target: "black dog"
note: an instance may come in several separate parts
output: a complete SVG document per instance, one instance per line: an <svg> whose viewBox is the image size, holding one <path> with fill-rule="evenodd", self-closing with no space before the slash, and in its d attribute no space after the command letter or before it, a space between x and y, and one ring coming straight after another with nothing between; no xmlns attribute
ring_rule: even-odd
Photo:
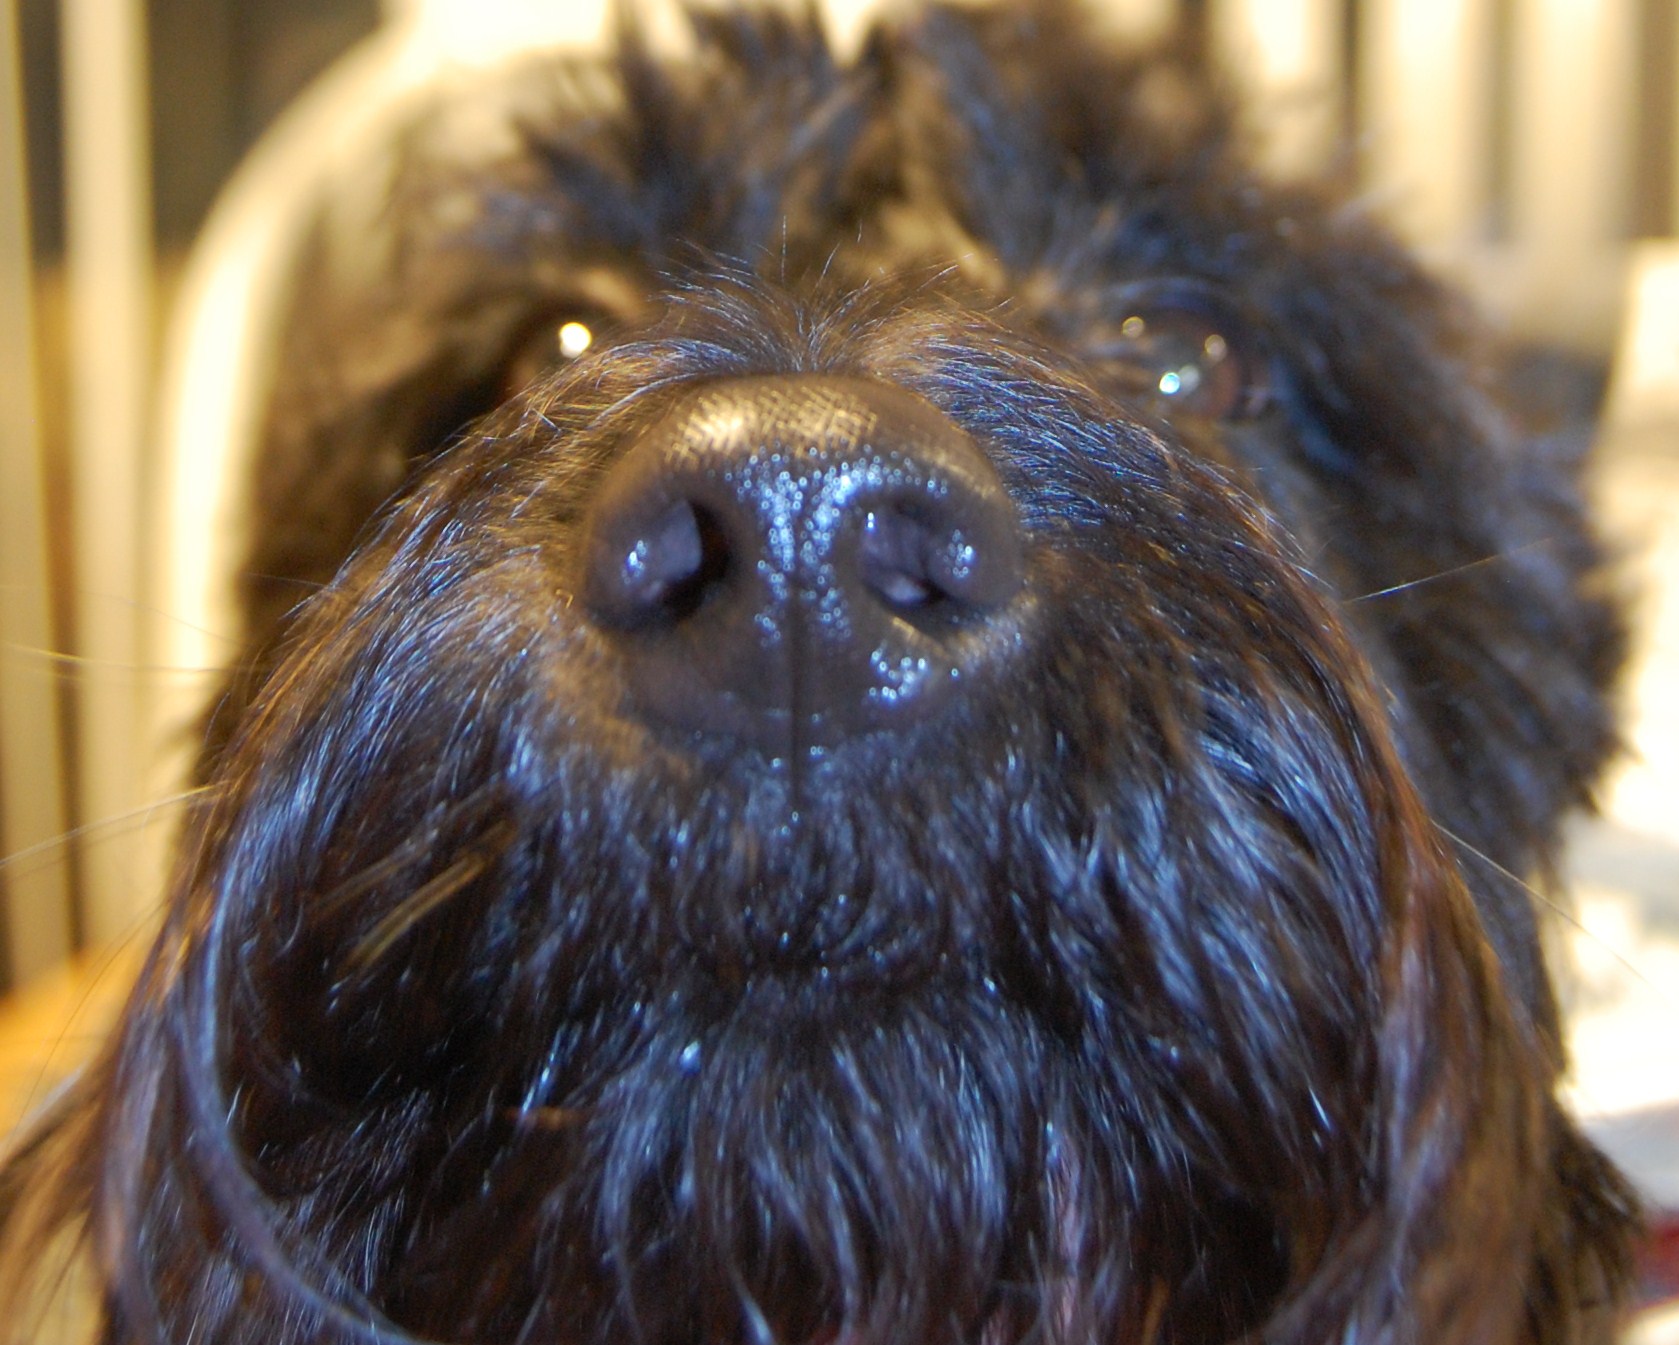
<svg viewBox="0 0 1679 1345"><path fill-rule="evenodd" d="M518 140L466 163L447 108L412 127L375 237L322 222L277 374L252 585L251 670L216 721L212 790L191 821L166 928L108 1054L14 1164L6 1187L12 1282L62 1226L83 1226L111 1342L803 1343L1588 1342L1612 1334L1633 1218L1624 1187L1554 1101L1562 1049L1529 890L1614 741L1603 695L1620 656L1619 626L1564 455L1516 436L1484 383L1460 309L1359 213L1250 175L1193 43L1129 58L1048 4L985 14L935 8L838 64L805 17L698 15L693 56L662 66L632 32L612 65L572 64L499 87ZM382 498L442 449L280 639L281 613L333 572Z"/></svg>

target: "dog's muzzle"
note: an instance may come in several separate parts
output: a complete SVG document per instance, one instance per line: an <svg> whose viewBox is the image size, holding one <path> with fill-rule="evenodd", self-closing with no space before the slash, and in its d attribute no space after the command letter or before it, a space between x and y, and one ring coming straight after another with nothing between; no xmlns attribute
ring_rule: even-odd
<svg viewBox="0 0 1679 1345"><path fill-rule="evenodd" d="M730 734L776 755L830 746L856 733L903 726L929 715L953 693L996 667L1015 643L1025 575L1025 548L1014 505L984 453L967 435L925 400L894 384L855 377L797 376L728 378L691 387L616 460L591 505L578 588L591 619L620 656L634 712L672 728Z"/></svg>

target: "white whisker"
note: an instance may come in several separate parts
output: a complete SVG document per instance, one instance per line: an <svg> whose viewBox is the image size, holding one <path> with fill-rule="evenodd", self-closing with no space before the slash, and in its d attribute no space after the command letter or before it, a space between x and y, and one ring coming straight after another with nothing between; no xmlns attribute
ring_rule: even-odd
<svg viewBox="0 0 1679 1345"><path fill-rule="evenodd" d="M1435 830L1465 852L1526 893L1533 900L1577 932L1592 940L1640 984L1653 988L1652 984L1633 963L1584 924L1575 912L1566 905L1546 895L1533 885L1439 822L1434 821Z"/></svg>
<svg viewBox="0 0 1679 1345"><path fill-rule="evenodd" d="M149 801L131 810L83 824L60 833L51 838L20 849L0 857L0 871L16 867L64 848L74 841L118 833L134 824L149 824L156 814L172 809L210 791L214 787L206 785L187 789Z"/></svg>
<svg viewBox="0 0 1679 1345"><path fill-rule="evenodd" d="M1371 601L1428 585L1466 573L1491 564L1503 562L1513 557L1535 549L1551 545L1551 538L1536 541L1510 551L1490 555L1458 566L1347 599L1348 604Z"/></svg>

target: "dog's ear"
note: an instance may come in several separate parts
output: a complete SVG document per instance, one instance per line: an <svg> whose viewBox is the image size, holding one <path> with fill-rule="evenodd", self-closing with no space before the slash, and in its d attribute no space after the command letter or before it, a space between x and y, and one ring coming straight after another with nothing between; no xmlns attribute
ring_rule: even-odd
<svg viewBox="0 0 1679 1345"><path fill-rule="evenodd" d="M1314 566L1334 587L1352 627L1369 632L1382 679L1395 691L1394 714L1408 765L1479 901L1484 919L1516 988L1554 1043L1558 1031L1536 930L1536 897L1524 884L1552 878L1564 814L1591 802L1592 787L1617 745L1610 692L1625 655L1626 635L1611 564L1586 515L1579 457L1524 432L1504 402L1489 346L1459 300L1428 277L1372 224L1352 216L1328 220L1317 238L1302 238L1269 301L1275 327L1289 343L1286 406L1314 480L1322 557Z"/></svg>
<svg viewBox="0 0 1679 1345"><path fill-rule="evenodd" d="M1343 1238L1267 1324L1265 1339L1310 1342L1324 1339L1326 1323L1344 1323L1344 1340L1518 1341L1525 1345L1572 1345L1612 1339L1619 1310L1633 1281L1629 1242L1637 1221L1637 1197L1562 1111L1551 1092L1552 1048L1522 1017L1506 986L1506 973L1481 935L1479 918L1420 810L1411 819L1414 870L1396 911L1382 969L1384 1004L1377 1040L1381 1126L1374 1147L1379 1211Z"/></svg>

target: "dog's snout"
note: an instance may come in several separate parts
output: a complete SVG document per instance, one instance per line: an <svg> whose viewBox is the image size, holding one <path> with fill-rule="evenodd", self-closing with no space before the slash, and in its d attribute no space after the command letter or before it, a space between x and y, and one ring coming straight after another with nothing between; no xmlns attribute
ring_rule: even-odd
<svg viewBox="0 0 1679 1345"><path fill-rule="evenodd" d="M580 585L587 612L621 654L636 711L676 727L734 734L771 751L826 745L862 731L899 726L924 716L1000 659L1009 644L1024 577L1024 548L1013 503L980 447L930 403L897 385L863 378L808 376L731 378L696 386L634 442L609 471L590 509Z"/></svg>

